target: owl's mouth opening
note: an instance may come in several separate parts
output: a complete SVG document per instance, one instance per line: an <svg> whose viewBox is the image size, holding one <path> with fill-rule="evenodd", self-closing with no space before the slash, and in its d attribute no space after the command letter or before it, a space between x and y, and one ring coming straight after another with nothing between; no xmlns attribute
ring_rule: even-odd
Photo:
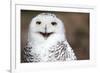
<svg viewBox="0 0 100 73"><path fill-rule="evenodd" d="M44 32L46 33L43 32L39 32L41 35L47 39L50 35L54 33L55 32L48 32L50 33Z"/></svg>

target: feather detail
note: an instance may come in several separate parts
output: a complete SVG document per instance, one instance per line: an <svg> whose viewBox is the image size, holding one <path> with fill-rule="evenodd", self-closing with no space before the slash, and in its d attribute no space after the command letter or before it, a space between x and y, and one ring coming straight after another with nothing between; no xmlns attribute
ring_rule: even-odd
<svg viewBox="0 0 100 73"><path fill-rule="evenodd" d="M24 62L39 62L40 60L41 59L37 57L39 57L39 54L33 53L32 52L33 47L32 47L30 43L29 42L25 45L27 46L24 48Z"/></svg>
<svg viewBox="0 0 100 73"><path fill-rule="evenodd" d="M66 41L60 41L62 42L58 42L57 45L54 46L49 49L49 61L61 61L72 60L76 60L76 57L71 47L70 49L69 46L70 48L69 44L66 43ZM52 51L52 49L53 49L53 50Z"/></svg>

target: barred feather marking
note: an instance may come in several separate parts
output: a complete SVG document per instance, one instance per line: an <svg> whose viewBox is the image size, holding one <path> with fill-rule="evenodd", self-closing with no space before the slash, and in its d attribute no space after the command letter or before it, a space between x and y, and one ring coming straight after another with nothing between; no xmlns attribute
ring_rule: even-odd
<svg viewBox="0 0 100 73"><path fill-rule="evenodd" d="M66 41L60 41L62 42L58 42L56 46L55 44L55 46L50 48L49 53L50 53L49 57L50 59L48 60L53 61L66 61L68 59L75 60L76 58L76 57L72 49L70 47L70 51L68 50L67 49L69 45L64 42ZM52 49L52 50L51 51L51 49Z"/></svg>
<svg viewBox="0 0 100 73"><path fill-rule="evenodd" d="M58 42L57 45L50 46L52 47L47 51L49 51L48 60L49 61L62 61L71 60L75 60L76 58L76 57L72 49L70 47L68 51L68 49L69 45L64 42L66 41L60 41L62 42ZM24 49L24 62L40 62L41 61L41 57L40 59L39 54L33 53L31 53L32 49L33 49L35 48L31 47L32 46L28 43L26 47Z"/></svg>
<svg viewBox="0 0 100 73"><path fill-rule="evenodd" d="M41 59L37 57L40 55L33 53L32 54L32 49L33 49L30 44L29 41L26 45L26 47L24 49L24 62L39 62L40 60Z"/></svg>

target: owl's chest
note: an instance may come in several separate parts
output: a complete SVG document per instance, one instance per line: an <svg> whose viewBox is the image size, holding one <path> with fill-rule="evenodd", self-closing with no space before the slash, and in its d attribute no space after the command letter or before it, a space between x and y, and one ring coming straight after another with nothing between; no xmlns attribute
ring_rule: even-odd
<svg viewBox="0 0 100 73"><path fill-rule="evenodd" d="M65 61L67 56L66 48L68 48L66 46L60 43L59 44L58 42L56 46L52 46L49 50L49 56L48 54L49 60L50 61Z"/></svg>
<svg viewBox="0 0 100 73"><path fill-rule="evenodd" d="M44 62L45 61L57 61L64 60L62 61L66 60L66 46L62 44L59 42L55 45L52 45L48 47L42 47L44 46L36 47L37 48L32 51L36 54L38 54L38 58L41 59L39 60ZM48 46L47 44L46 46Z"/></svg>

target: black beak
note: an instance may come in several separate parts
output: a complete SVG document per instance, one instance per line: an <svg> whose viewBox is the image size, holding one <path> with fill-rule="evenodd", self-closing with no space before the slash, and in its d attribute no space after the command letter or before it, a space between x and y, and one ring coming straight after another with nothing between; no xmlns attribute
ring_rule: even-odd
<svg viewBox="0 0 100 73"><path fill-rule="evenodd" d="M44 32L39 32L41 35L47 39L52 33L53 35L53 32L47 33L48 32L42 33Z"/></svg>
<svg viewBox="0 0 100 73"><path fill-rule="evenodd" d="M45 29L45 32L39 32L46 40L52 33L53 35L53 32L49 32L48 34L47 30L47 29L46 25L44 29Z"/></svg>

